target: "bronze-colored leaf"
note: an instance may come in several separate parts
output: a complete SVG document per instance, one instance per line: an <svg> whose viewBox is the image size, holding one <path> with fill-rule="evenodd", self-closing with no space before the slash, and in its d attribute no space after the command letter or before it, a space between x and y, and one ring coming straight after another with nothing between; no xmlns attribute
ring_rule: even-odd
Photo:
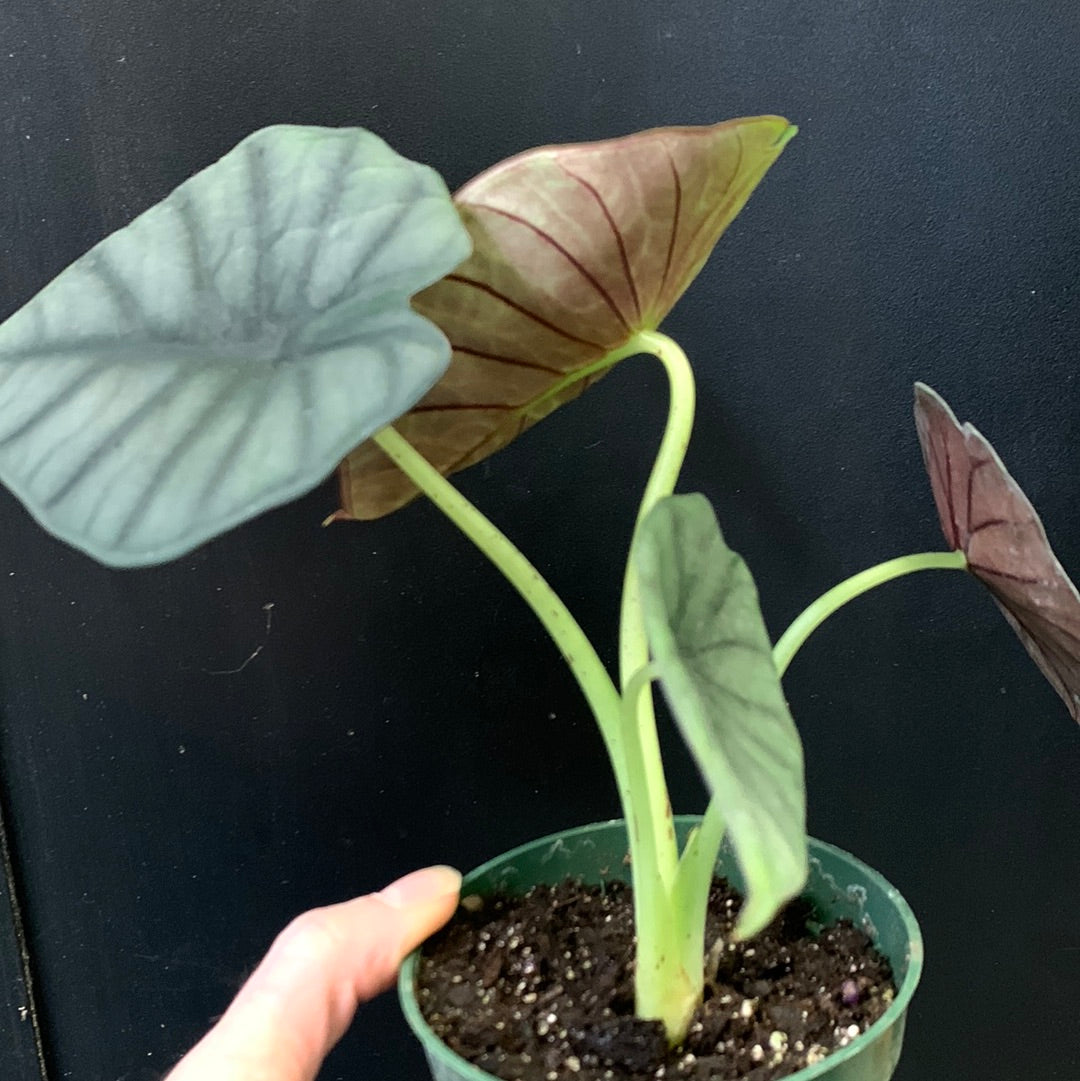
<svg viewBox="0 0 1080 1081"><path fill-rule="evenodd" d="M454 198L474 243L473 255L454 272L413 298L414 308L441 328L453 345L453 357L446 375L411 412L395 423L399 432L445 475L482 460L584 389L624 355L639 351L628 345L636 332L656 327L699 271L716 242L795 131L785 119L763 116L703 127L660 128L609 141L538 148L502 162L466 184ZM356 449L341 466L342 508L337 518L377 518L408 502L417 491L373 443Z"/></svg>
<svg viewBox="0 0 1080 1081"><path fill-rule="evenodd" d="M970 424L960 425L950 407L929 386L915 384L916 425L943 530L950 546L964 551L970 571L986 585L1027 650L1063 700L1074 719L1080 721L1080 594L1053 554L1036 511L986 439Z"/></svg>

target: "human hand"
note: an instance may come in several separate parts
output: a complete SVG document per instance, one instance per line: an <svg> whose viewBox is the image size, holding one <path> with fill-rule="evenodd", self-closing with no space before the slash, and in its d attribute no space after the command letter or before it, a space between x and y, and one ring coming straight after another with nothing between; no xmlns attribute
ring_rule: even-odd
<svg viewBox="0 0 1080 1081"><path fill-rule="evenodd" d="M313 1081L327 1055L347 1029L359 1004L391 986L404 957L448 920L457 906L461 876L449 867L431 867L411 873L375 894L302 914L285 929L214 1028L178 1064L165 1081Z"/></svg>

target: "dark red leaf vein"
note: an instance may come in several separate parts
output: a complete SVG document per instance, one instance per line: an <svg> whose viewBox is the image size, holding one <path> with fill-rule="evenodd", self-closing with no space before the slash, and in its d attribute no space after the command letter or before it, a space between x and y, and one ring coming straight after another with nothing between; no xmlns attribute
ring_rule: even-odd
<svg viewBox="0 0 1080 1081"><path fill-rule="evenodd" d="M1042 580L1037 577L1023 576L989 567L983 564L969 562L967 567L978 575L985 575L1025 585L1042 585Z"/></svg>
<svg viewBox="0 0 1080 1081"><path fill-rule="evenodd" d="M660 296L664 295L674 256L675 245L680 224L682 193L681 179L675 162L668 148L665 144L663 148L668 160L672 175L674 196L675 201L673 211L671 227L671 234L659 291Z"/></svg>
<svg viewBox="0 0 1080 1081"><path fill-rule="evenodd" d="M1009 519L1003 518L987 519L974 526L970 526L968 532L969 538L986 529L998 526L1011 524Z"/></svg>
<svg viewBox="0 0 1080 1081"><path fill-rule="evenodd" d="M488 360L506 365L534 370L555 376L561 377L564 373L558 369L538 363L498 354L489 353L452 343L450 344L454 352L484 360Z"/></svg>
<svg viewBox="0 0 1080 1081"><path fill-rule="evenodd" d="M962 541L956 517L956 512L953 494L953 475L951 458L950 443L947 432L942 438L945 462L945 492L952 532L952 536L949 539L950 545L956 548L962 548L966 550L966 544Z"/></svg>
<svg viewBox="0 0 1080 1081"><path fill-rule="evenodd" d="M636 321L640 323L642 315L640 299L622 233L601 194L595 186L569 169L563 162L555 159L558 166L566 175L578 183L590 193L600 208L612 231L619 251L625 277L634 302L636 313Z"/></svg>
<svg viewBox="0 0 1080 1081"><path fill-rule="evenodd" d="M629 334L632 330L629 323L606 288L574 255L545 230L523 217L512 212L485 204L470 203L471 208L495 214L529 229L538 237L559 252L593 288Z"/></svg>
<svg viewBox="0 0 1080 1081"><path fill-rule="evenodd" d="M455 274L449 274L443 280L474 287L506 305L532 321L573 342L587 346L602 354L608 351L604 345L581 338L570 333L556 324L531 311L486 283Z"/></svg>
<svg viewBox="0 0 1080 1081"><path fill-rule="evenodd" d="M989 458L982 458L971 463L967 476L967 496L966 500L967 506L966 520L968 537L970 538L972 531L970 523L973 516L972 506L973 494L973 485L975 474L982 468L992 463Z"/></svg>

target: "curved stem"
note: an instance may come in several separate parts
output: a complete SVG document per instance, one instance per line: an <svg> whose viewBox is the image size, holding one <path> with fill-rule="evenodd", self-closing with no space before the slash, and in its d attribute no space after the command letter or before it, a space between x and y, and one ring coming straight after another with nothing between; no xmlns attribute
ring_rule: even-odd
<svg viewBox="0 0 1080 1081"><path fill-rule="evenodd" d="M649 348L641 343L639 335L635 335L621 346L609 352L602 357L583 367L574 370L555 382L536 398L530 401L526 409L528 415L538 420L542 419L550 413L549 401L556 400L568 387L604 373L621 360L642 352L652 352Z"/></svg>
<svg viewBox="0 0 1080 1081"><path fill-rule="evenodd" d="M654 355L663 362L669 381L669 409L664 432L638 511L634 531L658 501L672 493L684 460L692 429L696 395L692 369L682 349L670 337L655 331L641 331L631 340L637 349ZM623 740L627 755L635 757L634 770L642 779L645 797L641 808L660 880L669 891L674 883L678 854L670 826L671 810L658 739L652 693L637 695L635 708L623 715L628 727ZM630 679L648 663L649 657L637 572L630 557L625 570L620 618L619 657L620 681L625 692Z"/></svg>
<svg viewBox="0 0 1080 1081"><path fill-rule="evenodd" d="M638 510L635 529L660 499L672 494L684 461L693 426L696 394L692 369L684 352L672 339L656 331L641 331L631 340L640 351L651 353L663 363L669 380L669 409L663 437ZM640 597L632 561L628 560L624 581L620 626L620 678L623 686L648 660L648 649L641 612Z"/></svg>
<svg viewBox="0 0 1080 1081"><path fill-rule="evenodd" d="M905 556L884 562L861 572L838 584L808 606L791 624L774 646L773 655L778 674L782 676L796 653L813 631L832 614L849 601L880 584L909 573L932 569L966 569L967 563L964 552L958 550L946 552L932 552Z"/></svg>
<svg viewBox="0 0 1080 1081"><path fill-rule="evenodd" d="M875 587L898 577L921 570L942 569L967 569L967 560L962 551L924 553L900 557L871 567L841 582L809 605L791 624L773 648L773 656L778 675L782 677L794 656L813 631L832 614L849 601ZM691 864L688 857L693 843L701 850L700 859L696 860L696 875L703 875L706 854L715 842L709 866L713 866L724 832L717 800L713 798L709 803L699 835L692 838L686 849L680 868L680 886L683 886L683 863ZM684 894L694 900L693 890L687 882ZM695 873L694 866L689 865L687 874Z"/></svg>
<svg viewBox="0 0 1080 1081"><path fill-rule="evenodd" d="M377 444L439 508L491 561L532 609L558 648L576 679L595 717L611 759L625 816L629 820L632 809L622 742L621 724L622 700L612 680L591 643L563 602L540 574L513 543L426 460L393 427L385 427L372 438Z"/></svg>
<svg viewBox="0 0 1080 1081"><path fill-rule="evenodd" d="M635 1010L638 1017L662 1019L670 1040L678 1041L685 1033L689 1017L699 997L700 981L684 963L685 952L679 948L685 925L673 906L679 856L656 725L648 647L632 542L624 576L619 635L619 668L624 700L622 741L633 798L633 816L629 823L634 876L634 909L636 934ZM642 331L627 343L636 350L651 353L663 362L669 381L669 409L664 432L638 511L634 531L657 502L673 492L690 440L695 402L693 372L682 349L666 335L653 331Z"/></svg>

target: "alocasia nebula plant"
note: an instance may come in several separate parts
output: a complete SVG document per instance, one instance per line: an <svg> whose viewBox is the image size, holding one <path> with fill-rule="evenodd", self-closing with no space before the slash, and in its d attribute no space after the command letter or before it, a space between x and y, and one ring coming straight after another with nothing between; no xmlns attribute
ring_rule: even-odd
<svg viewBox="0 0 1080 1081"><path fill-rule="evenodd" d="M364 130L275 127L260 131L80 259L0 327L0 476L47 529L111 566L160 563L319 483L341 458L342 519L378 518L424 492L490 557L540 618L574 672L606 742L628 827L637 932L636 1011L664 1022L670 1042L678 1044L703 989L704 911L717 851L727 835L748 888L735 934L753 936L803 885L807 871L802 750L779 680L799 645L832 610L879 582L922 568L968 568L987 584L1033 656L1077 717L1080 663L1080 598L1049 550L1039 519L986 442L925 386L916 388L919 432L950 551L902 557L859 574L818 599L771 647L749 570L725 545L711 508L702 495L673 495L694 418L694 382L686 356L657 328L796 129L768 115L702 128L667 128L605 142L531 150L478 176L452 199L436 173L405 160ZM627 356L654 353L666 367L671 391L668 423L643 498L627 564L621 611L619 679L613 679L567 608L521 553L445 479L508 443ZM678 850L659 748L651 687L657 680L712 793L702 825Z"/></svg>

